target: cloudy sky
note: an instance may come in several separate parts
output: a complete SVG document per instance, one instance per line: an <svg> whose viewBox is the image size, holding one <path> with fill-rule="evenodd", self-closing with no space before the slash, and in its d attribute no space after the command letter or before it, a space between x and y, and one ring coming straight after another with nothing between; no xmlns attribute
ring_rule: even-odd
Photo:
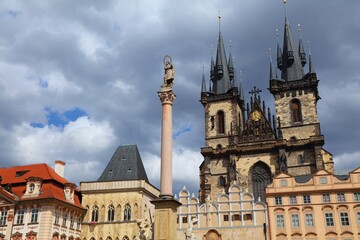
<svg viewBox="0 0 360 240"><path fill-rule="evenodd" d="M267 90L269 73L269 58L268 49L276 46L275 29L279 28L282 37L284 21L284 7L281 0L218 0L176 1L152 0L74 1L70 0L28 1L2 0L0 7L0 167L38 163L44 162L52 166L57 158L66 162L65 177L74 183L97 180L119 144L137 144L151 182L159 187L161 106L157 93L163 80L163 58L167 53L172 56L176 72L174 90L177 96L173 109L173 124L174 194L185 184L193 193L198 191L198 167L202 161L200 149L204 144L203 108L199 102L202 67L208 80L212 44L216 46L218 31L218 14L221 10L221 29L228 53L230 39L238 77L241 70L245 93L255 85L263 90L262 97L269 107L273 107L273 98ZM287 13L295 39L298 39L297 24L301 24L303 42L311 41L312 56L320 84L319 88L321 100L317 103L322 132L326 140L325 148L334 154L337 173L344 173L360 165L360 2L356 0L288 0Z"/></svg>

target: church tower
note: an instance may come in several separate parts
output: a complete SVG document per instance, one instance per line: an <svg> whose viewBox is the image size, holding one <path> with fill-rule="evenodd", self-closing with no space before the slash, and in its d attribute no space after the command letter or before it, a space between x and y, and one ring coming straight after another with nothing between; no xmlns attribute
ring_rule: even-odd
<svg viewBox="0 0 360 240"><path fill-rule="evenodd" d="M238 88L233 59L231 52L227 58L221 31L219 31L216 56L215 62L211 56L210 83L207 90L204 73L202 79L201 98L201 102L204 107L205 113L205 144L204 151L213 150L219 154L211 155L205 154L205 159L202 165L200 177L202 182L202 191L199 193L205 197L211 193L216 195L222 193L225 186L229 186L230 182L236 179L234 167L230 164L229 157L222 154L224 148L234 145L238 140L241 127L244 120L244 101Z"/></svg>
<svg viewBox="0 0 360 240"><path fill-rule="evenodd" d="M242 86L238 87L232 55L227 59L221 32L219 31L216 59L211 58L210 71L210 83L207 89L204 73L202 78L201 99L205 114L205 145L201 150L204 159L200 167L200 183L199 198L203 203L207 197L215 201L220 193L228 193L229 186L234 182L240 185L244 191L250 191L258 201L265 201L265 187L271 183L274 176L282 172L295 176L304 175L310 175L321 169L333 172L332 154L323 149L324 137L321 133L317 113L317 103L320 98L318 91L318 80L309 54L309 71L305 74L304 68L307 61L301 37L296 50L288 18L285 16L284 39L282 47L277 42L277 66L280 70L281 76L276 76L270 56L270 66L269 91L274 96L276 115L272 115L269 109L261 98L261 90L255 87L250 92L250 101L245 104Z"/></svg>
<svg viewBox="0 0 360 240"><path fill-rule="evenodd" d="M322 148L324 144L324 137L321 133L317 112L317 103L320 98L318 90L318 81L311 59L311 55L309 52L309 66L308 71L305 75L305 65L307 62L299 28L299 38L298 47L296 50L288 18L285 15L284 37L282 50L279 41L277 45L277 66L281 73L280 79L270 75L269 90L274 95L276 114L281 133L281 138L286 144L285 155L287 159L287 172L292 175L312 174L321 169L325 169L333 173L332 155Z"/></svg>

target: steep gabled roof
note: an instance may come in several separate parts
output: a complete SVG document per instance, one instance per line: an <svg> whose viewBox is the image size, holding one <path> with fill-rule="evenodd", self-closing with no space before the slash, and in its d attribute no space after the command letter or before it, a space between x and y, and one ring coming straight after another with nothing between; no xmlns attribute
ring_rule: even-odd
<svg viewBox="0 0 360 240"><path fill-rule="evenodd" d="M99 181L112 181L133 180L144 180L147 182L149 182L141 157L138 150L137 145L123 145L118 147L105 169L98 180Z"/></svg>
<svg viewBox="0 0 360 240"><path fill-rule="evenodd" d="M16 166L7 168L0 168L0 175L2 179L1 184L3 186L7 185L11 186L11 192L17 196L19 201L35 200L46 199L56 199L78 207L83 209L80 202L79 194L79 190L75 188L74 203L69 202L65 199L64 192L64 185L71 183L64 178L58 175L51 167L46 164L42 163L43 164L36 164L20 166ZM42 179L41 194L37 196L29 198L23 198L26 188L27 182L29 178L35 178Z"/></svg>

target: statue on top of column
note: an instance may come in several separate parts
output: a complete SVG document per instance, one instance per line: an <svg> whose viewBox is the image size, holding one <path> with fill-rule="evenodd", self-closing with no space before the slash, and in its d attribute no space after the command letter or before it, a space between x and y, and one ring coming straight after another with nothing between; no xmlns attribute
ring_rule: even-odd
<svg viewBox="0 0 360 240"><path fill-rule="evenodd" d="M164 71L165 69L164 76L164 82L162 86L163 87L172 87L174 81L175 71L174 66L173 66L171 57L168 55L167 54L164 58Z"/></svg>

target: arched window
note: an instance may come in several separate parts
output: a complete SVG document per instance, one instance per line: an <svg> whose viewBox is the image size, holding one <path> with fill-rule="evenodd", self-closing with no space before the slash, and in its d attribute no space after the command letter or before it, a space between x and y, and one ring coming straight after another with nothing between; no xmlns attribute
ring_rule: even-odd
<svg viewBox="0 0 360 240"><path fill-rule="evenodd" d="M297 122L302 122L301 107L300 101L297 99L293 99L290 104L292 119L294 123Z"/></svg>
<svg viewBox="0 0 360 240"><path fill-rule="evenodd" d="M114 221L115 210L113 205L110 205L108 208L108 221Z"/></svg>
<svg viewBox="0 0 360 240"><path fill-rule="evenodd" d="M130 204L126 204L124 208L124 221L130 221L131 219L131 208Z"/></svg>
<svg viewBox="0 0 360 240"><path fill-rule="evenodd" d="M252 188L254 196L254 200L256 201L260 198L261 201L265 202L265 190L266 186L272 182L272 178L271 171L268 165L263 162L259 162L254 165L253 166L250 171L251 181Z"/></svg>
<svg viewBox="0 0 360 240"><path fill-rule="evenodd" d="M128 240L130 239L126 236L124 236L122 240Z"/></svg>
<svg viewBox="0 0 360 240"><path fill-rule="evenodd" d="M218 133L220 134L224 134L225 132L225 124L224 113L223 111L219 111L217 114L218 122Z"/></svg>
<svg viewBox="0 0 360 240"><path fill-rule="evenodd" d="M92 210L92 214L91 221L94 222L98 222L99 210L97 206L95 205Z"/></svg>
<svg viewBox="0 0 360 240"><path fill-rule="evenodd" d="M222 176L220 176L219 179L219 187L225 187L226 185L226 181L224 177Z"/></svg>

